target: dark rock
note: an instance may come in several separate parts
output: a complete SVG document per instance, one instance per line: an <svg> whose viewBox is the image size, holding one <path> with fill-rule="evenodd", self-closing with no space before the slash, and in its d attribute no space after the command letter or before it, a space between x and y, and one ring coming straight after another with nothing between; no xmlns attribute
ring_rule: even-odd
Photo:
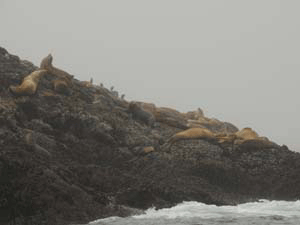
<svg viewBox="0 0 300 225"><path fill-rule="evenodd" d="M41 81L35 96L14 98L8 91L9 85L18 85L26 75L38 68L29 62L20 60L17 56L12 56L4 49L0 47L0 224L65 224L84 223L107 216L127 216L153 206L158 208L169 207L183 201L198 201L216 205L234 204L262 198L269 199L295 200L300 198L300 154L289 150L286 146L279 146L275 143L261 140L251 140L238 144L219 143L209 140L181 140L175 143L167 153L162 146L168 138L187 127L187 119L178 111L166 108L157 108L149 103L149 110L154 109L155 124L151 119L152 115L141 108L138 112L128 110L129 103L115 96L106 88L97 86L83 87L75 79L68 95L58 93L53 89L52 80L57 79L48 73ZM210 130L234 132L238 129L230 123L220 122L208 124ZM193 112L185 117L195 119ZM130 112L134 118L130 120Z"/></svg>

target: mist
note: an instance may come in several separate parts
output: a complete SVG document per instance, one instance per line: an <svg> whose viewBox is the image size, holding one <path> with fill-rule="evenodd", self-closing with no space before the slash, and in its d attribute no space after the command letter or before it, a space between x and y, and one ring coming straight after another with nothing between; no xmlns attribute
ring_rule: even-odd
<svg viewBox="0 0 300 225"><path fill-rule="evenodd" d="M184 112L201 108L207 117L213 117L233 123L240 128L251 127L260 134L279 144L286 144L291 150L300 151L300 128L299 124L300 106L298 98L300 91L298 87L300 82L300 29L299 1L285 1L273 0L257 1L232 0L182 1L171 0L135 1L102 1L92 0L86 1L30 0L24 1L0 0L0 23L1 29L0 46L6 48L10 53L15 54L38 65L43 57L52 52L54 59L54 65L67 71L80 80L88 80L92 77L96 84L103 83L105 87L114 86L119 93L126 95L125 99L152 102L159 106L171 107Z"/></svg>

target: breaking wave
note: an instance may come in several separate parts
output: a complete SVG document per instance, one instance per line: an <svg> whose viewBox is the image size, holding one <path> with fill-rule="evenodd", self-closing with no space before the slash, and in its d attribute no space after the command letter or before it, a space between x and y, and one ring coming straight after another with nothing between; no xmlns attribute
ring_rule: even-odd
<svg viewBox="0 0 300 225"><path fill-rule="evenodd" d="M261 200L258 202L253 202L241 204L234 206L224 206L208 205L198 202L183 202L171 208L166 208L158 210L151 208L146 210L144 214L124 218L116 217L111 217L91 222L90 225L95 225L102 224L100 225L137 224L196 224L200 223L211 224L221 224L225 222L228 224L266 224L270 223L275 224L300 224L300 201L275 201Z"/></svg>

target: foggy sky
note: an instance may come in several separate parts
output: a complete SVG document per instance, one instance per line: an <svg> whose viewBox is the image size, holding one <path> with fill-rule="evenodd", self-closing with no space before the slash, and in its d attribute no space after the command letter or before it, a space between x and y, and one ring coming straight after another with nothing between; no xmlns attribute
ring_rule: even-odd
<svg viewBox="0 0 300 225"><path fill-rule="evenodd" d="M140 100L154 103L159 106L173 107L181 111L194 110L199 107L203 109L206 116L230 122L241 128L252 127L262 136L266 136L279 144L285 144L293 150L300 150L300 128L299 124L300 106L299 102L300 64L300 1L294 0L195 0L167 0L106 1L90 0L83 1L77 0L0 0L0 45L10 52L39 65L41 59L51 52L54 58L54 65L75 75L78 80L89 80L92 76L95 83L102 83L107 87L113 86L129 100Z"/></svg>

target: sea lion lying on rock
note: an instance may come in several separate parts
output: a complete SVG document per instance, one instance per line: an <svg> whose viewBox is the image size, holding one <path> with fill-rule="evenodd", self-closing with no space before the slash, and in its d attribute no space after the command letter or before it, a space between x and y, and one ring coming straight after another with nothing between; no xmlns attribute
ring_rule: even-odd
<svg viewBox="0 0 300 225"><path fill-rule="evenodd" d="M155 104L151 103L141 102L137 102L138 105L144 110L154 115L155 121L166 124L170 126L182 129L186 129L187 128L186 123L182 114L178 111L174 109L165 107L156 107Z"/></svg>
<svg viewBox="0 0 300 225"><path fill-rule="evenodd" d="M227 133L221 133L216 135L217 140L218 138L219 143L230 142L236 145L239 145L249 141L261 142L266 144L270 144L274 145L274 143L270 141L267 137L260 137L253 129L246 127L248 128L243 128L243 129L234 133L229 134Z"/></svg>
<svg viewBox="0 0 300 225"><path fill-rule="evenodd" d="M198 120L203 117L204 117L204 115L203 111L199 108L195 111L191 111L183 114L185 118L185 119L190 120L188 119L193 120Z"/></svg>
<svg viewBox="0 0 300 225"><path fill-rule="evenodd" d="M184 118L183 114L176 110L171 108L163 107L156 107L155 104L151 103L141 102L135 102L137 105L145 111L150 113L154 116L155 120L155 121L166 124L170 126L182 129L186 129L187 128L186 124L186 120Z"/></svg>
<svg viewBox="0 0 300 225"><path fill-rule="evenodd" d="M216 135L216 137L220 140L227 141L244 140L249 140L258 139L259 137L259 136L255 131L250 128L244 128L241 130L231 134L225 133L221 133Z"/></svg>
<svg viewBox="0 0 300 225"><path fill-rule="evenodd" d="M90 83L90 81L81 81L80 84L81 87L93 87L91 86L94 84Z"/></svg>
<svg viewBox="0 0 300 225"><path fill-rule="evenodd" d="M92 87L93 85L93 80L91 77L90 81L81 81L80 84L81 87Z"/></svg>
<svg viewBox="0 0 300 225"><path fill-rule="evenodd" d="M48 157L52 155L46 149L42 147L38 144L36 142L35 132L33 130L25 129L24 128L25 133L24 138L25 145L31 149L32 150L39 154L40 154L44 155Z"/></svg>
<svg viewBox="0 0 300 225"><path fill-rule="evenodd" d="M155 148L152 146L146 146L148 147L144 147L143 150L144 153L147 154L155 151Z"/></svg>
<svg viewBox="0 0 300 225"><path fill-rule="evenodd" d="M248 141L253 141L260 142L266 144L270 144L274 145L274 143L269 141L269 139L265 137L259 137L259 136L255 131L250 128L245 128L240 131L238 131L235 133L214 133L209 130L210 129L202 128L191 128L184 131L179 132L172 136L167 142L168 147L169 147L175 143L176 141L184 139L202 139L215 140L219 142L219 143L230 142L233 144L237 144L239 145Z"/></svg>
<svg viewBox="0 0 300 225"><path fill-rule="evenodd" d="M155 121L153 114L144 110L137 104L139 103L134 102L130 102L129 104L128 111L132 116L135 119L145 123L146 124L150 126L154 126L153 125Z"/></svg>
<svg viewBox="0 0 300 225"><path fill-rule="evenodd" d="M202 117L197 120L193 120L189 119L187 122L187 127L193 128L198 127L203 128L203 127L208 129L215 133L223 133L221 132L228 133L233 133L239 130L233 125L229 123L220 121L216 119L213 118L213 119Z"/></svg>
<svg viewBox="0 0 300 225"><path fill-rule="evenodd" d="M136 102L142 109L143 107L143 110L147 111L153 114L154 115L156 111L156 107L155 104L151 103L141 102Z"/></svg>
<svg viewBox="0 0 300 225"><path fill-rule="evenodd" d="M18 87L12 86L9 87L9 88L12 93L19 96L27 96L35 94L38 86L39 81L43 75L47 74L47 70L41 69L43 70L37 70L33 72L24 78L21 84L22 85L16 86Z"/></svg>
<svg viewBox="0 0 300 225"><path fill-rule="evenodd" d="M158 107L155 112L154 115L157 121L168 125L174 127L182 129L186 129L188 128L186 125L186 121L183 116L180 112L174 109L165 107Z"/></svg>
<svg viewBox="0 0 300 225"><path fill-rule="evenodd" d="M203 125L207 126L212 125L218 125L222 124L222 122L214 118L210 119L211 118L201 117L199 118L197 119L199 120L194 120L188 119L188 126Z"/></svg>
<svg viewBox="0 0 300 225"><path fill-rule="evenodd" d="M243 128L243 129L235 133L236 139L240 139L247 140L256 139L260 136L256 133L258 132L256 132L250 128L246 127L248 128Z"/></svg>
<svg viewBox="0 0 300 225"><path fill-rule="evenodd" d="M179 140L190 139L206 139L215 140L215 134L209 130L205 128L191 128L177 133L174 135L167 141L168 147L171 147L175 142Z"/></svg>
<svg viewBox="0 0 300 225"><path fill-rule="evenodd" d="M57 79L52 81L53 87L55 91L61 94L69 95L70 94L69 81L68 82L67 78L61 77L63 78Z"/></svg>

